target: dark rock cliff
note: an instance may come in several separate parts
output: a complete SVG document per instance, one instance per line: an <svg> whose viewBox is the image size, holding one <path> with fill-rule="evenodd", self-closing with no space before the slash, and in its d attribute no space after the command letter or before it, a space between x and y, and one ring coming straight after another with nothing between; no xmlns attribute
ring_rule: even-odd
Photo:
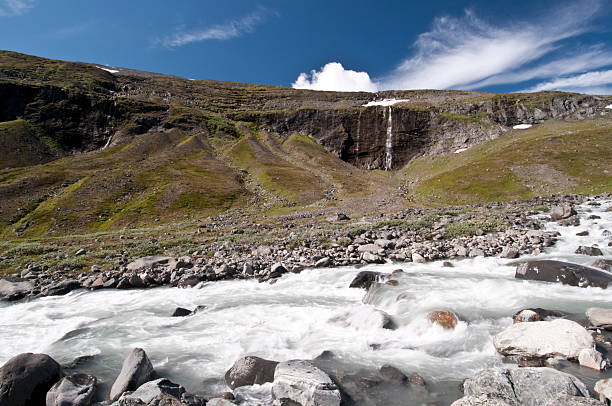
<svg viewBox="0 0 612 406"><path fill-rule="evenodd" d="M475 92L426 90L367 93L317 92L267 86L208 81L193 81L173 77L121 69L114 75L90 65L49 60L3 51L0 55L0 122L22 119L39 127L68 153L101 149L111 141L113 145L129 142L134 136L173 127L211 137L224 136L237 137L235 122L249 122L285 138L294 133L310 136L326 149L344 160L360 167L385 169L387 155L392 155L391 169L398 169L416 156L444 153L498 137L514 125L521 123L535 124L548 119L582 119L602 114L612 98L557 92L497 95ZM395 98L408 100L390 107L378 106L363 107L367 101ZM389 113L392 117L391 139L388 141Z"/></svg>

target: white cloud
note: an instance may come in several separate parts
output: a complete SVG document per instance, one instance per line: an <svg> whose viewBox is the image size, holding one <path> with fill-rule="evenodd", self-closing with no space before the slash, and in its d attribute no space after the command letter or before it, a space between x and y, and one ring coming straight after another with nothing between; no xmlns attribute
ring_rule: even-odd
<svg viewBox="0 0 612 406"><path fill-rule="evenodd" d="M556 78L552 80L540 83L526 90L528 92L533 92L549 90L553 90L570 91L588 93L611 93L612 87L612 68L611 70L595 71L567 77Z"/></svg>
<svg viewBox="0 0 612 406"><path fill-rule="evenodd" d="M0 16L15 16L24 14L28 12L35 4L35 0L0 0Z"/></svg>
<svg viewBox="0 0 612 406"><path fill-rule="evenodd" d="M489 24L468 10L462 18L445 16L436 18L430 31L420 34L413 45L413 52L388 74L378 78L371 79L368 73L345 70L340 63L327 64L319 71L300 74L293 87L323 90L367 90L372 91L388 89L447 89L451 88L476 89L500 84L519 83L537 79L547 80L546 86L553 86L553 79L574 74L581 74L612 65L612 51L604 45L596 45L580 51L568 50L563 40L577 37L593 29L591 22L600 8L600 1L588 0L553 11L543 18L513 22L502 26Z"/></svg>
<svg viewBox="0 0 612 406"><path fill-rule="evenodd" d="M164 46L171 47L179 47L194 42L209 40L226 40L234 38L253 32L255 26L264 21L271 12L261 6L255 11L242 18L232 20L224 24L215 25L204 29L200 29L177 33L170 37L166 37L160 41Z"/></svg>
<svg viewBox="0 0 612 406"><path fill-rule="evenodd" d="M612 65L612 51L602 50L600 45L591 50L581 53L575 53L572 55L556 59L552 61L538 65L532 68L527 68L490 77L482 81L476 82L465 87L465 89L470 89L481 88L485 86L498 84L519 83L530 80L546 78L577 73Z"/></svg>
<svg viewBox="0 0 612 406"><path fill-rule="evenodd" d="M371 80L367 72L358 72L351 70L346 70L339 62L331 62L322 67L320 71L311 70L310 74L305 73L301 73L292 85L293 88L300 89L322 90L343 91L368 91L372 92L377 90L377 86Z"/></svg>

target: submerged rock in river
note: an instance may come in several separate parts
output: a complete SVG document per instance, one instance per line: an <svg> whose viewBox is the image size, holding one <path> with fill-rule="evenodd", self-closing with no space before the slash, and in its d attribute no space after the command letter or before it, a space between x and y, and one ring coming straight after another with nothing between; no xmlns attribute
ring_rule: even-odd
<svg viewBox="0 0 612 406"><path fill-rule="evenodd" d="M583 349L591 349L595 347L594 339L588 331L576 322L564 319L555 319L557 320L514 324L495 336L493 342L497 351L504 355L515 355L538 358L545 358L557 356L576 359Z"/></svg>
<svg viewBox="0 0 612 406"><path fill-rule="evenodd" d="M546 260L535 260L518 264L514 278L541 281L556 282L573 286L585 287L589 286L605 288L612 283L612 274L607 272L575 264L560 261Z"/></svg>

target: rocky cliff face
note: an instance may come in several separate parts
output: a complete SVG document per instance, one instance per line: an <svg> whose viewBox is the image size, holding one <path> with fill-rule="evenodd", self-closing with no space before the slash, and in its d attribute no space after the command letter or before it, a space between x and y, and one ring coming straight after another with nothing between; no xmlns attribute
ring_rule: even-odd
<svg viewBox="0 0 612 406"><path fill-rule="evenodd" d="M474 92L448 91L396 91L373 94L365 93L317 92L266 86L207 81L192 81L160 75L124 70L115 75L89 65L68 63L3 52L0 56L0 122L23 119L40 127L68 153L101 149L111 141L115 144L129 141L134 136L163 128L176 127L211 138L222 136L238 137L234 124L240 121L252 123L255 127L264 128L286 139L294 133L310 136L326 149L345 161L360 167L372 169L399 169L416 156L444 153L498 137L515 124L524 123L534 124L549 119L581 119L601 114L611 98L557 92L497 95ZM390 97L408 100L390 107L382 106L362 107L366 102Z"/></svg>
<svg viewBox="0 0 612 406"><path fill-rule="evenodd" d="M253 122L285 137L297 132L311 137L328 150L347 162L370 169L385 169L386 155L392 154L392 169L400 168L415 156L445 153L498 137L513 126L521 123L536 124L549 119L576 120L593 117L603 112L608 100L600 97L572 94L557 93L547 94L535 103L531 100L521 100L521 95L508 95L492 98L484 102L424 107L401 103L390 108L381 106L328 109L303 108L294 111L266 112L250 115L241 115L242 119ZM390 149L386 137L390 126L391 134ZM393 116L389 126L389 114Z"/></svg>

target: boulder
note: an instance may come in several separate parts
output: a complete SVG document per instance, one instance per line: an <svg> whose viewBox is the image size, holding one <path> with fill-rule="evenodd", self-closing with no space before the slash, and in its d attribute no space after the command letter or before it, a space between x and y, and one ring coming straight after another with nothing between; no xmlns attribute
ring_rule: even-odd
<svg viewBox="0 0 612 406"><path fill-rule="evenodd" d="M285 266L281 263L276 263L272 265L270 272L269 277L274 278L279 277L284 274L289 272L288 271Z"/></svg>
<svg viewBox="0 0 612 406"><path fill-rule="evenodd" d="M185 393L185 389L180 385L176 384L165 378L161 378L156 380L150 381L145 383L129 394L125 393L119 398L119 406L128 405L136 400L139 400L146 404L148 404L154 399L164 396L180 400L181 396Z"/></svg>
<svg viewBox="0 0 612 406"><path fill-rule="evenodd" d="M413 263L424 263L426 262L425 258L421 255L417 253L412 253L411 258Z"/></svg>
<svg viewBox="0 0 612 406"><path fill-rule="evenodd" d="M588 349L584 349L579 353L578 360L580 365L589 368L599 371L603 369L607 366L607 362L604 362L604 358L600 352L593 348Z"/></svg>
<svg viewBox="0 0 612 406"><path fill-rule="evenodd" d="M500 395L485 394L477 396L465 396L457 400L450 405L452 406L521 406L516 400Z"/></svg>
<svg viewBox="0 0 612 406"><path fill-rule="evenodd" d="M464 394L469 397L490 396L494 399L498 399L496 404L543 406L552 400L564 395L583 397L589 398L589 393L586 386L578 379L572 375L549 368L537 368L528 367L524 368L500 369L489 369L481 371L464 382ZM499 399L504 401L507 403L499 403ZM459 403L468 406L471 403ZM481 403L487 406L488 403Z"/></svg>
<svg viewBox="0 0 612 406"><path fill-rule="evenodd" d="M525 322L529 322L542 321L542 319L539 314L534 311L529 309L525 309L517 313L513 316L513 322L516 323Z"/></svg>
<svg viewBox="0 0 612 406"><path fill-rule="evenodd" d="M272 393L274 401L274 405L281 405L290 402L294 402L304 406L339 406L342 400L340 390L327 374L312 364L312 362L303 360L292 360L279 363L276 368L272 388Z"/></svg>
<svg viewBox="0 0 612 406"><path fill-rule="evenodd" d="M0 406L35 406L44 405L47 393L55 383L61 379L61 368L59 364L49 356L44 354L23 353L12 358L3 365L0 369Z"/></svg>
<svg viewBox="0 0 612 406"><path fill-rule="evenodd" d="M566 395L561 395L551 400L544 406L606 406L605 404L593 398L589 398L576 396Z"/></svg>
<svg viewBox="0 0 612 406"><path fill-rule="evenodd" d="M55 296L64 295L74 290L81 288L80 283L76 280L72 279L68 279L52 285L46 288L43 293L49 296Z"/></svg>
<svg viewBox="0 0 612 406"><path fill-rule="evenodd" d="M181 307L177 307L173 313L171 317L183 317L188 316L192 314L192 311Z"/></svg>
<svg viewBox="0 0 612 406"><path fill-rule="evenodd" d="M211 398L206 404L206 406L235 406L236 404L226 399L222 398Z"/></svg>
<svg viewBox="0 0 612 406"><path fill-rule="evenodd" d="M386 364L379 369L378 374L380 378L388 382L399 384L403 384L407 382L408 378L406 375L397 368L390 365Z"/></svg>
<svg viewBox="0 0 612 406"><path fill-rule="evenodd" d="M612 330L612 309L594 308L589 308L586 312L586 316L592 326L598 328L602 328L608 330Z"/></svg>
<svg viewBox="0 0 612 406"><path fill-rule="evenodd" d="M360 271L354 278L349 286L351 288L360 288L369 289L370 285L376 282L381 279L382 275L381 273L372 271Z"/></svg>
<svg viewBox="0 0 612 406"><path fill-rule="evenodd" d="M598 259L592 264L591 265L592 267L602 269L606 271L611 272L612 270L612 260L610 259Z"/></svg>
<svg viewBox="0 0 612 406"><path fill-rule="evenodd" d="M62 378L59 382L55 383L46 396L46 406L89 406L95 391L97 380L94 376L79 373Z"/></svg>
<svg viewBox="0 0 612 406"><path fill-rule="evenodd" d="M15 277L6 277L0 280L0 300L12 301L21 299L27 295L34 288L34 284L30 281Z"/></svg>
<svg viewBox="0 0 612 406"><path fill-rule="evenodd" d="M519 251L517 248L505 246L502 250L502 251L499 256L502 258L514 259L519 257Z"/></svg>
<svg viewBox="0 0 612 406"><path fill-rule="evenodd" d="M278 362L264 359L254 356L246 356L237 360L229 370L225 373L225 383L232 389L243 386L265 383L274 381L274 375Z"/></svg>
<svg viewBox="0 0 612 406"><path fill-rule="evenodd" d="M612 404L612 378L610 379L606 379L597 381L594 388L595 392L599 395L600 402L601 401L608 404Z"/></svg>
<svg viewBox="0 0 612 406"><path fill-rule="evenodd" d="M563 204L558 206L553 206L550 210L550 214L552 219L556 221L568 218L577 213L575 211L570 204Z"/></svg>
<svg viewBox="0 0 612 406"><path fill-rule="evenodd" d="M521 279L552 282L556 282L573 286L585 287L589 286L607 288L608 284L612 282L612 274L607 272L575 264L560 261L546 260L533 260L518 264L514 278Z"/></svg>
<svg viewBox="0 0 612 406"><path fill-rule="evenodd" d="M498 334L494 336L493 342L497 351L504 355L514 355L538 358L546 358L559 356L576 359L583 349L591 349L595 347L594 339L588 331L576 322L564 319L557 319L550 321L540 321L514 324Z"/></svg>
<svg viewBox="0 0 612 406"><path fill-rule="evenodd" d="M524 309L518 312L513 315L513 319L514 323L525 322L542 321L551 318L558 318L566 316L566 314L562 312L549 310L540 308L530 308L528 309Z"/></svg>
<svg viewBox="0 0 612 406"><path fill-rule="evenodd" d="M603 254L601 250L597 247L593 246L580 246L576 249L575 253L577 254L591 256L602 256Z"/></svg>
<svg viewBox="0 0 612 406"><path fill-rule="evenodd" d="M454 313L446 311L434 311L429 313L427 317L430 323L439 325L445 329L454 329L458 321L457 317Z"/></svg>
<svg viewBox="0 0 612 406"><path fill-rule="evenodd" d="M153 367L144 350L140 348L134 348L123 363L122 370L112 386L110 393L110 399L113 401L117 400L124 392L135 390L145 383L152 380L154 378L155 374Z"/></svg>
<svg viewBox="0 0 612 406"><path fill-rule="evenodd" d="M163 265L167 265L169 266L175 262L174 258L170 257L158 256L147 256L135 260L127 265L126 268L129 271L137 271L148 268L151 268Z"/></svg>
<svg viewBox="0 0 612 406"><path fill-rule="evenodd" d="M384 260L378 255L369 252L366 252L362 253L361 258L362 260L368 263L376 263L380 264L384 262Z"/></svg>
<svg viewBox="0 0 612 406"><path fill-rule="evenodd" d="M362 253L366 253L377 254L382 251L381 247L375 244L367 244L363 245L360 245L357 249L358 252Z"/></svg>

